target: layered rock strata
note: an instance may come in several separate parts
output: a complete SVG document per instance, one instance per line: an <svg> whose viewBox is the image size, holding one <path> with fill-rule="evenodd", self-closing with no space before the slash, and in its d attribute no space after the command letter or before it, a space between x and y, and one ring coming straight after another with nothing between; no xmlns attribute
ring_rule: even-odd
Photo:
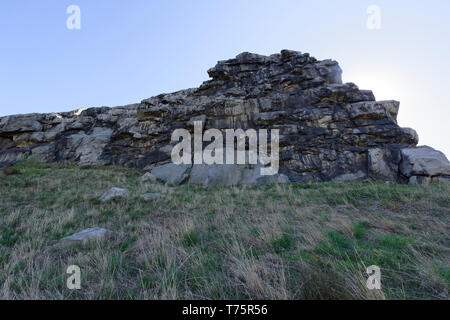
<svg viewBox="0 0 450 320"><path fill-rule="evenodd" d="M399 101L377 101L370 90L360 90L354 83L342 83L342 71L337 62L332 60L319 61L306 53L284 50L279 54L266 56L244 52L233 59L220 62L207 72L211 78L198 88L155 96L136 104L112 108L104 107L60 113L17 115L0 118L0 166L6 166L29 156L34 156L48 162L75 162L81 165L94 164L111 164L142 169L153 172L158 179L171 183L222 184L292 182L349 181L383 180L404 183L417 183L444 180L450 177L450 165L445 155L428 147L416 147L419 138L413 129L400 127L397 123ZM273 177L255 177L256 165L234 165L205 167L205 165L183 166L174 170L171 161L171 135L176 128L186 128L192 132L194 121L201 121L204 129L278 129L280 133L280 173Z"/></svg>

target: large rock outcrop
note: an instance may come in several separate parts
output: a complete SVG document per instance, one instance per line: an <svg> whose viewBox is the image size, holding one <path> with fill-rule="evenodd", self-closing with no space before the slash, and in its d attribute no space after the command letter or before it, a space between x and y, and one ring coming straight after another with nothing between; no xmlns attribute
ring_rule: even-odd
<svg viewBox="0 0 450 320"><path fill-rule="evenodd" d="M0 118L0 166L5 166L31 155L50 162L74 161L80 164L112 164L151 170L164 181L173 183L228 184L242 183L377 180L415 183L439 177L445 180L449 175L449 163L444 155L430 148L415 148L419 139L414 129L398 127L397 120L399 101L376 101L372 91L361 90L353 83L342 83L341 70L337 62L330 60L319 61L309 55L284 49L280 54L265 56L244 52L233 59L220 62L207 72L212 79L203 83L200 87L152 97L137 104L114 108L104 107L60 113L17 115ZM193 130L193 121L202 121L203 129L216 128L222 130L234 128L280 129L280 169L277 177L255 177L255 166L202 167L198 165L171 168L171 133L178 128Z"/></svg>

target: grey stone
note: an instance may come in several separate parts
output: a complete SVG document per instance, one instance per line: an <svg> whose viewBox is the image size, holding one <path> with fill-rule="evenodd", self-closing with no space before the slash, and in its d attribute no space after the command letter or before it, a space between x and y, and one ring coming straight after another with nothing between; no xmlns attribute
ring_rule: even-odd
<svg viewBox="0 0 450 320"><path fill-rule="evenodd" d="M86 229L67 237L63 238L61 241L63 245L76 245L78 244L85 245L91 242L100 242L105 240L112 235L112 232L106 229L101 228L97 227Z"/></svg>
<svg viewBox="0 0 450 320"><path fill-rule="evenodd" d="M410 148L405 148L401 150L402 158L400 169L403 174L408 177L415 176L431 176L450 175L450 163L443 153L427 146L420 146L422 147Z"/></svg>
<svg viewBox="0 0 450 320"><path fill-rule="evenodd" d="M235 185L242 181L243 177L243 172L245 169L243 165L209 165L204 164L200 165L194 165L191 170L189 180L189 184L194 184L207 186L222 185L226 186Z"/></svg>
<svg viewBox="0 0 450 320"><path fill-rule="evenodd" d="M105 162L100 160L100 156L102 155L104 147L107 145L112 134L112 129L108 128L95 127L91 134L80 134L71 136L72 140L71 141L72 145L75 146L75 155L78 160L80 165L95 164L105 164Z"/></svg>
<svg viewBox="0 0 450 320"><path fill-rule="evenodd" d="M408 183L412 185L417 185L428 184L432 182L432 181L431 177L423 176L411 176L409 179Z"/></svg>
<svg viewBox="0 0 450 320"><path fill-rule="evenodd" d="M153 174L150 172L145 173L141 178L140 181L143 183L149 182L154 183L157 181L157 177Z"/></svg>
<svg viewBox="0 0 450 320"><path fill-rule="evenodd" d="M368 149L368 162L369 174L374 180L393 181L397 181L398 175L398 167L400 159L399 152L387 149L376 148L374 149Z"/></svg>
<svg viewBox="0 0 450 320"><path fill-rule="evenodd" d="M395 101L367 101L363 102L359 102L351 104L344 106L344 107L348 112L351 119L370 119L374 120L383 119L387 118L388 116L396 120L398 109L399 103Z"/></svg>
<svg viewBox="0 0 450 320"><path fill-rule="evenodd" d="M332 181L337 182L342 182L359 181L365 178L366 176L366 174L364 172L360 171L352 173L346 173L338 176L332 179Z"/></svg>
<svg viewBox="0 0 450 320"><path fill-rule="evenodd" d="M262 176L258 178L257 179L257 184L260 185L282 184L288 183L290 182L289 177L283 174L274 174L276 175L272 175Z"/></svg>
<svg viewBox="0 0 450 320"><path fill-rule="evenodd" d="M38 132L42 130L42 124L36 120L39 118L36 114L31 114L29 115L25 115L9 116L4 118L0 122L0 133L8 133L8 134L16 132L16 133L27 132Z"/></svg>
<svg viewBox="0 0 450 320"><path fill-rule="evenodd" d="M268 122L276 120L281 118L286 115L286 112L284 111L278 111L274 112L267 112L255 114L252 116L252 120L255 122Z"/></svg>
<svg viewBox="0 0 450 320"><path fill-rule="evenodd" d="M8 149L4 151L0 152L0 164L5 164L5 165L9 164L13 164L31 155L31 150L24 148L11 148L13 149Z"/></svg>
<svg viewBox="0 0 450 320"><path fill-rule="evenodd" d="M402 134L402 135L406 137L407 140L412 142L412 146L416 146L419 141L419 138L417 133L414 129L410 128L401 128Z"/></svg>
<svg viewBox="0 0 450 320"><path fill-rule="evenodd" d="M261 165L233 165L229 164L221 165L215 164L211 165L207 165L194 165L191 171L188 183L206 186L215 186L219 185L223 186L242 185L252 185L256 184L261 185L279 183L285 183L289 182L289 178L285 175L279 174L268 176L261 175Z"/></svg>
<svg viewBox="0 0 450 320"><path fill-rule="evenodd" d="M153 168L151 172L157 179L165 183L169 184L178 185L184 182L188 177L191 166L182 164L178 165L176 164L170 163L157 167Z"/></svg>
<svg viewBox="0 0 450 320"><path fill-rule="evenodd" d="M194 122L201 122L203 127L205 125L207 120L207 116L205 115L199 115L201 116L197 116L190 118L191 119L187 122L187 126L193 126L194 124Z"/></svg>
<svg viewBox="0 0 450 320"><path fill-rule="evenodd" d="M51 156L51 151L54 147L54 145L52 144L47 144L45 145L40 145L31 149L32 156L33 156L37 158L42 161L51 161L52 159L47 157Z"/></svg>
<svg viewBox="0 0 450 320"><path fill-rule="evenodd" d="M128 191L127 189L119 188L113 187L115 188L112 188L103 194L99 199L101 202L105 202L109 201L113 199L120 198L126 198L128 195Z"/></svg>

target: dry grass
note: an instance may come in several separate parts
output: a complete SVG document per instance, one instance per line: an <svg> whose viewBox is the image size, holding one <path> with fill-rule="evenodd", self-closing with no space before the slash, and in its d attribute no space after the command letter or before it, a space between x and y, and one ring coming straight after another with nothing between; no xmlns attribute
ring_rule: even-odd
<svg viewBox="0 0 450 320"><path fill-rule="evenodd" d="M166 186L139 183L141 173L135 170L113 167L91 167L83 169L68 165L38 163L27 159L5 174L0 173L0 299L447 299L450 274L449 229L450 185L411 186L376 184L297 184L255 187L206 188L191 186L180 186L171 194ZM115 237L106 242L85 247L63 248L56 245L61 238L95 225L115 231ZM378 264L382 272L382 290L367 290L365 267ZM130 198L103 204L98 201L98 197L111 187L129 188ZM68 290L66 268L73 263L81 267L82 290ZM164 198L148 202L141 200L139 195L151 191L165 193Z"/></svg>

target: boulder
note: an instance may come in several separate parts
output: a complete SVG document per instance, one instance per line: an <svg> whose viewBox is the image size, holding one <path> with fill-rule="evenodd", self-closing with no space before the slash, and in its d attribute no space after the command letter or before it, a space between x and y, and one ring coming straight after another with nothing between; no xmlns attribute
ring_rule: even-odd
<svg viewBox="0 0 450 320"><path fill-rule="evenodd" d="M283 174L277 174L269 176L265 176L261 175L261 165L233 165L229 164L221 165L213 164L215 165L207 165L193 165L189 178L188 183L206 186L215 186L219 185L223 186L242 185L256 185L254 184L262 185L280 183L285 183L289 182L289 178Z"/></svg>
<svg viewBox="0 0 450 320"><path fill-rule="evenodd" d="M443 153L427 146L420 146L422 147L410 148L405 148L401 150L402 160L400 164L400 169L402 174L408 177L417 176L446 176L450 175L450 163Z"/></svg>
<svg viewBox="0 0 450 320"><path fill-rule="evenodd" d="M126 198L128 195L128 191L127 189L117 188L113 187L115 188L112 188L103 194L99 199L101 202L105 202L109 201L113 199L122 198Z"/></svg>
<svg viewBox="0 0 450 320"><path fill-rule="evenodd" d="M188 177L191 166L182 164L178 165L176 164L170 163L164 165L153 168L151 172L157 179L165 183L169 184L178 185L184 182Z"/></svg>
<svg viewBox="0 0 450 320"><path fill-rule="evenodd" d="M376 180L389 181L398 181L398 168L401 156L399 151L385 148L375 148L368 150L368 163L369 175L372 179Z"/></svg>

